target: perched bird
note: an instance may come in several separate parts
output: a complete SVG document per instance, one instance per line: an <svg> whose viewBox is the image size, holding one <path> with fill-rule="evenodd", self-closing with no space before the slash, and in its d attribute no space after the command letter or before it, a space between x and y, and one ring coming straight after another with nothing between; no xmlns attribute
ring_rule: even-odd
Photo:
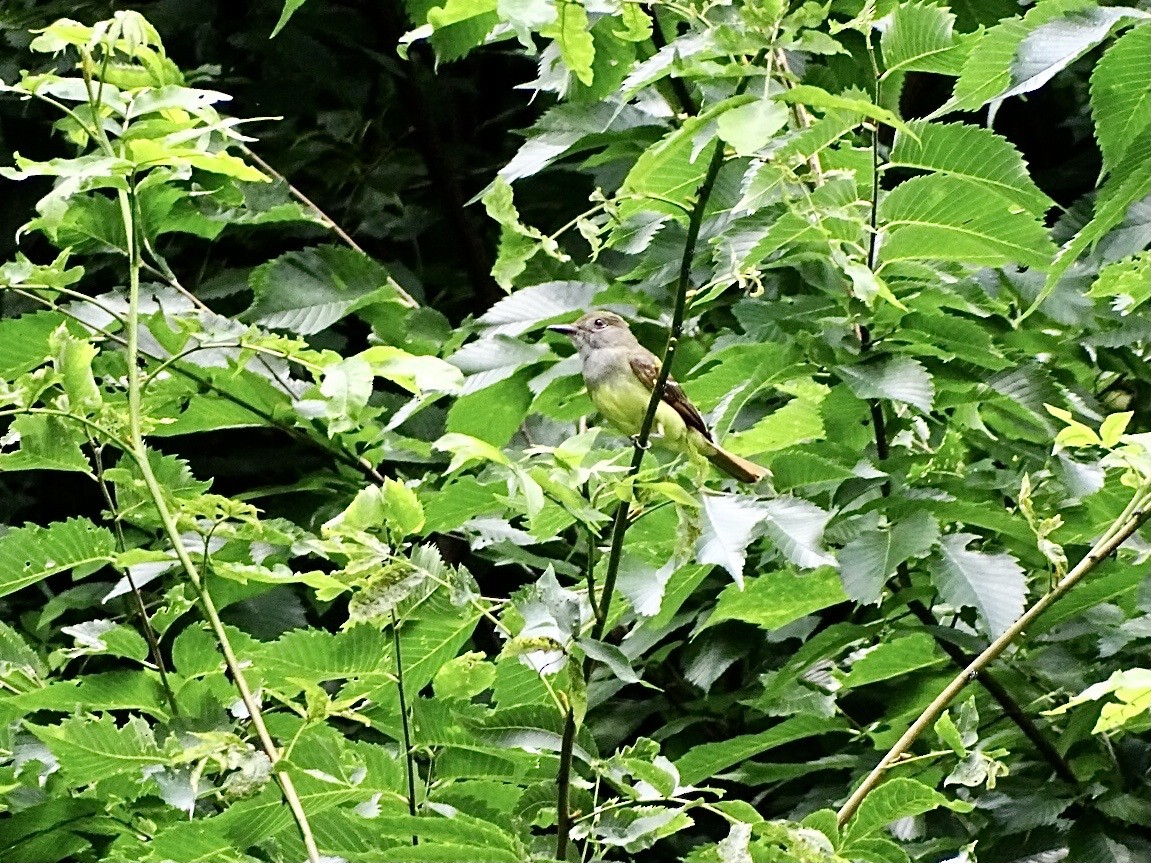
<svg viewBox="0 0 1151 863"><path fill-rule="evenodd" d="M660 369L660 360L637 341L623 317L611 312L596 310L587 313L572 325L557 325L547 328L571 338L578 350L589 395L598 410L612 425L625 434L633 436L639 433ZM722 471L743 482L753 483L770 474L767 469L726 450L715 441L698 410L675 381L668 377L652 426L653 439L669 449L688 454L699 453Z"/></svg>

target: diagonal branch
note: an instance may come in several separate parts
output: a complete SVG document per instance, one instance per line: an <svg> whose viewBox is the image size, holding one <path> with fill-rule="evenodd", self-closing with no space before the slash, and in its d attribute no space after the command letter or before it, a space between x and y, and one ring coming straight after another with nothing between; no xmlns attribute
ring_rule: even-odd
<svg viewBox="0 0 1151 863"><path fill-rule="evenodd" d="M935 698L884 756L837 813L838 824L842 827L853 817L866 797L878 786L888 770L899 761L917 739L937 718L968 684L978 676L1044 612L1122 545L1151 515L1151 481L1146 481L1136 492L1125 510L1099 539L1085 557L1048 593L1039 600L981 653Z"/></svg>

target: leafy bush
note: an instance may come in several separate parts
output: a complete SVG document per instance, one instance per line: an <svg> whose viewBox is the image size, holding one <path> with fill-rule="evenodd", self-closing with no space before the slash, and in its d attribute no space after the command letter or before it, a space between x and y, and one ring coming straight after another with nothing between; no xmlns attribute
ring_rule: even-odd
<svg viewBox="0 0 1151 863"><path fill-rule="evenodd" d="M714 861L1123 860L1147 854L1148 540L1151 464L1148 356L1151 16L1139 9L1074 0L941 6L927 2L671 4L406 0L411 30L394 41L406 63L508 55L533 57L536 118L477 195L498 234L488 283L469 249L482 238L436 145L423 150L461 245L426 266L399 253L443 229L372 221L372 194L338 209L390 249L376 258L265 160L208 69L181 70L148 19L126 10L91 25L59 18L25 41L30 66L0 87L34 127L48 110L61 152L13 159L0 173L39 195L14 259L1 267L0 386L5 532L0 537L0 848L4 860ZM581 419L590 412L576 360L543 329L596 305L625 312L732 451L772 468L772 482L749 489L647 447L651 422L632 443ZM1040 176L996 125L1054 87L1070 97L1057 121L1089 131L1098 147L1098 182L1079 202ZM342 20L334 5L288 0L270 33ZM426 288L445 274L473 282L471 296ZM918 95L944 82L949 93L926 108Z"/></svg>

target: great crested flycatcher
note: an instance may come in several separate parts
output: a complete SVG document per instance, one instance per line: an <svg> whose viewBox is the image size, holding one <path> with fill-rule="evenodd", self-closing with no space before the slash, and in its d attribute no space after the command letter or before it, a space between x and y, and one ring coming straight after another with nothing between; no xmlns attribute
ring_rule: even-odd
<svg viewBox="0 0 1151 863"><path fill-rule="evenodd" d="M595 310L587 313L572 325L558 325L547 328L572 338L582 361L583 376L591 399L601 414L622 433L633 436L639 433L660 369L659 359L639 343L623 318L611 312ZM767 469L726 450L715 441L698 410L675 381L668 377L653 422L653 440L674 451L700 454L725 473L743 482L753 483L768 475Z"/></svg>

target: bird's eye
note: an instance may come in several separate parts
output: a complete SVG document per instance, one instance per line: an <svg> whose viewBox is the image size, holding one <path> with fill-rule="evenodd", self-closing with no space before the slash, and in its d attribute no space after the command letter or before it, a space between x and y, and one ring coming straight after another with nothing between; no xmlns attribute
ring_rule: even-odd
<svg viewBox="0 0 1151 863"><path fill-rule="evenodd" d="M593 321L593 326L597 329L603 329L606 325L605 319L598 318Z"/></svg>

